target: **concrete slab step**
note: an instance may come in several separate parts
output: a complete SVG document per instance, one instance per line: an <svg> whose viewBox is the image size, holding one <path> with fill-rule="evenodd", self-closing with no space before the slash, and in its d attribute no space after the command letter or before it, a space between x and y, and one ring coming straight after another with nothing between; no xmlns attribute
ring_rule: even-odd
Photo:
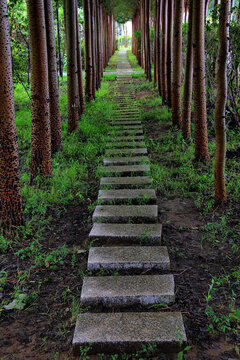
<svg viewBox="0 0 240 360"><path fill-rule="evenodd" d="M148 204L152 204L156 203L157 198L156 195L155 190L151 189L121 189L117 190L113 189L114 190L99 190L98 197L99 202L102 204L117 203L115 204L124 203L128 203L130 206L129 201L133 204L140 203Z"/></svg>
<svg viewBox="0 0 240 360"><path fill-rule="evenodd" d="M146 146L145 142L135 141L122 141L120 142L112 142L107 144L106 143L107 147L118 149L120 149L124 147L129 148L144 148ZM123 134L114 134L117 136L121 136Z"/></svg>
<svg viewBox="0 0 240 360"><path fill-rule="evenodd" d="M149 165L144 164L142 165L120 165L113 166L115 165L109 166L103 166L102 165L101 170L104 175L120 176L135 175L133 174L140 175L145 175L148 173L150 173L150 169Z"/></svg>
<svg viewBox="0 0 240 360"><path fill-rule="evenodd" d="M163 246L124 246L120 247L118 246L116 247L92 247L89 252L88 263L87 267L89 271L97 271L101 269L108 270L114 270L114 269L119 271L124 270L132 271L139 270L148 270L152 269L163 270L170 270L170 261L168 252L167 247Z"/></svg>
<svg viewBox="0 0 240 360"><path fill-rule="evenodd" d="M113 354L134 353L142 349L143 345L156 344L156 354L162 353L171 353L180 351L186 344L187 340L182 317L180 312L150 312L134 313L126 312L124 313L84 313L79 315L77 321L73 341L73 351L75 356L80 355L80 349L90 345L89 355L98 353ZM181 345L179 340L181 338Z"/></svg>
<svg viewBox="0 0 240 360"><path fill-rule="evenodd" d="M147 163L149 162L149 158L146 156L137 156L135 157L119 157L111 158L113 157L108 158L104 158L104 162L103 160L104 165L121 165L132 164Z"/></svg>
<svg viewBox="0 0 240 360"><path fill-rule="evenodd" d="M135 120L131 120L125 119L127 120L116 120L111 122L111 125L115 127L118 126L128 126L130 127L141 126L141 121Z"/></svg>
<svg viewBox="0 0 240 360"><path fill-rule="evenodd" d="M141 148L137 147L139 148L125 149L109 149L105 151L105 154L108 156L125 156L123 155L129 156L133 155L137 156L141 156L142 155L147 154L147 150L145 147ZM139 141L138 144L139 146Z"/></svg>
<svg viewBox="0 0 240 360"><path fill-rule="evenodd" d="M101 178L100 185L101 188L108 186L109 187L118 189L123 188L135 188L144 187L144 188L153 186L152 185L152 178L148 176L141 176L139 177L136 176L132 177L105 177Z"/></svg>
<svg viewBox="0 0 240 360"><path fill-rule="evenodd" d="M144 140L144 136L138 135L140 136L136 135L138 136L121 136L111 137L110 136L109 141L114 142L130 141L131 142L142 141Z"/></svg>
<svg viewBox="0 0 240 360"><path fill-rule="evenodd" d="M148 306L161 303L166 304L173 303L175 299L174 290L174 279L173 275L134 275L132 276L93 276L84 278L81 295L81 302L82 306L92 306L119 307L135 306L139 305L144 306Z"/></svg>
<svg viewBox="0 0 240 360"><path fill-rule="evenodd" d="M141 130L143 129L141 125L134 125L136 124L130 125L123 124L119 125L115 125L115 124L111 126L111 131L123 131L134 130L138 131L136 130Z"/></svg>
<svg viewBox="0 0 240 360"><path fill-rule="evenodd" d="M158 218L158 209L157 205L102 205L98 205L95 210L92 217L93 223L128 223L130 220L135 222L147 222L156 223Z"/></svg>
<svg viewBox="0 0 240 360"><path fill-rule="evenodd" d="M143 132L142 128L138 129L114 129L110 132L107 134L110 135L120 136L125 135L142 135L143 133Z"/></svg>
<svg viewBox="0 0 240 360"><path fill-rule="evenodd" d="M139 242L145 244L155 244L160 245L161 241L162 224L99 224L95 223L93 226L89 236L90 239L107 240L114 240L124 241Z"/></svg>

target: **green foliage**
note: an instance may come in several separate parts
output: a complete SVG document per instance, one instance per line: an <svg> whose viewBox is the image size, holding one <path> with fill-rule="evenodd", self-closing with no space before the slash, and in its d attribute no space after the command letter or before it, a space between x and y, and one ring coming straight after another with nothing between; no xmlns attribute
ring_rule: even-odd
<svg viewBox="0 0 240 360"><path fill-rule="evenodd" d="M143 71L143 69L139 65L135 56L131 51L132 50L128 50L127 53L128 60L132 68L132 70L137 71Z"/></svg>
<svg viewBox="0 0 240 360"><path fill-rule="evenodd" d="M214 276L211 283L209 287L208 293L206 297L207 306L205 311L209 321L208 328L209 333L214 336L219 333L223 333L225 334L231 331L236 334L239 334L240 328L240 309L237 305L238 300L239 296L238 290L240 282L240 267L238 266L230 273L224 273L218 277Z"/></svg>

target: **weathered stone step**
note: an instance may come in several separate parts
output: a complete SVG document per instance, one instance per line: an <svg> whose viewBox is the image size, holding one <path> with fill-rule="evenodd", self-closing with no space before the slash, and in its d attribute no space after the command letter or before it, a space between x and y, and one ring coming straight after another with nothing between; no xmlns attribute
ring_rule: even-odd
<svg viewBox="0 0 240 360"><path fill-rule="evenodd" d="M114 129L110 132L107 134L110 135L120 136L123 135L142 135L143 133L143 132L142 128L138 129L121 129L117 130L116 128L116 130Z"/></svg>
<svg viewBox="0 0 240 360"><path fill-rule="evenodd" d="M160 224L101 224L95 223L93 226L89 236L90 239L107 240L113 240L138 242L148 244L155 244L160 245L161 239L162 225Z"/></svg>
<svg viewBox="0 0 240 360"><path fill-rule="evenodd" d="M175 298L174 291L174 280L173 275L140 275L134 276L106 276L84 277L81 295L81 302L82 306L93 306L95 307L101 305L107 307L114 307L135 306L139 305L148 306L161 303L164 304L168 304L174 302Z"/></svg>
<svg viewBox="0 0 240 360"><path fill-rule="evenodd" d="M104 175L120 176L124 176L138 174L144 175L145 174L150 173L150 169L149 165L145 164L141 165L125 165L117 166L111 165L113 166L103 166L102 165L101 170Z"/></svg>
<svg viewBox="0 0 240 360"><path fill-rule="evenodd" d="M149 158L146 156L141 156L143 157L138 156L136 157L127 157L105 158L103 162L105 166L106 165L120 165L144 163L148 163L149 162Z"/></svg>
<svg viewBox="0 0 240 360"><path fill-rule="evenodd" d="M100 183L100 187L102 188L107 186L113 188L124 188L128 187L133 188L146 187L150 187L152 183L152 178L148 176L141 176L139 177L135 176L133 177L102 177Z"/></svg>
<svg viewBox="0 0 240 360"><path fill-rule="evenodd" d="M144 148L146 146L145 142L127 141L123 141L119 142L114 142L106 144L109 147L117 149L120 149L124 147L129 148ZM116 134L119 135L121 134Z"/></svg>
<svg viewBox="0 0 240 360"><path fill-rule="evenodd" d="M132 136L123 136L111 137L110 136L109 141L114 142L130 141L131 142L142 141L144 140L144 136L139 135L135 136L131 135Z"/></svg>
<svg viewBox="0 0 240 360"><path fill-rule="evenodd" d="M79 315L77 321L73 341L73 351L76 356L81 354L80 350L85 347L90 345L89 355L98 353L113 354L134 353L141 350L143 345L156 344L155 352L159 355L159 353L171 353L178 352L186 346L187 339L181 313L177 312L150 312L134 313L127 312L123 313L84 313Z"/></svg>
<svg viewBox="0 0 240 360"><path fill-rule="evenodd" d="M133 120L123 120L119 121L115 120L117 121L113 121L112 120L111 125L115 127L116 126L128 126L132 127L133 126L137 126L141 125L141 121Z"/></svg>
<svg viewBox="0 0 240 360"><path fill-rule="evenodd" d="M130 219L135 222L149 222L156 223L158 218L158 209L157 205L100 205L96 207L93 216L93 223L97 222L100 223L128 223Z"/></svg>
<svg viewBox="0 0 240 360"><path fill-rule="evenodd" d="M151 189L124 189L118 190L112 189L114 190L99 190L98 200L99 200L101 204L108 204L111 202L118 204L116 203L121 203L132 202L132 204L139 203L149 204L152 203L152 204L156 203L156 199L157 199L156 195L155 190Z"/></svg>
<svg viewBox="0 0 240 360"><path fill-rule="evenodd" d="M163 246L124 246L120 247L92 247L89 252L88 263L87 267L89 271L97 271L101 269L108 270L126 270L130 271L141 270L148 270L152 269L163 270L170 270L170 261L168 253L167 247Z"/></svg>
<svg viewBox="0 0 240 360"><path fill-rule="evenodd" d="M139 131L137 130L142 130L142 126L140 125L134 125L136 124L131 125L125 124L117 125L113 124L111 127L111 131L117 132L118 131L123 131L134 130Z"/></svg>
<svg viewBox="0 0 240 360"><path fill-rule="evenodd" d="M127 149L110 149L105 151L105 154L109 156L115 156L124 155L128 156L133 155L138 156L136 155L140 156L144 154L147 154L147 149L145 148L141 148L137 147L139 148ZM112 144L111 144L112 146L114 145ZM139 142L138 143L139 145ZM140 143L141 145L141 142Z"/></svg>

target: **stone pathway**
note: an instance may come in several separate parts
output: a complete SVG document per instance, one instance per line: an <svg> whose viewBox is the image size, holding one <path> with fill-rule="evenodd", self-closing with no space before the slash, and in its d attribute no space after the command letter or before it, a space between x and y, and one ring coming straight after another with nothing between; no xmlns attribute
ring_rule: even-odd
<svg viewBox="0 0 240 360"><path fill-rule="evenodd" d="M151 188L152 180L150 174L150 169L138 109L132 103L135 98L135 94L128 85L131 84L132 79L130 75L131 69L126 56L126 51L119 52L118 75L116 89L116 116L111 123L112 127L102 169L103 173L98 197L99 203L93 214L93 227L89 235L90 239L95 240L103 246L90 248L88 263L88 270L92 272L102 271L108 271L108 275L95 276L88 276L84 278L81 296L81 304L93 310L79 315L75 330L73 342L73 351L75 355L80 355L81 347L90 346L89 354L103 353L108 354L142 351L142 345L155 344L157 353L165 352L170 353L179 351L181 347L187 341L181 313L172 312L150 311L148 307L158 304L166 305L174 302L175 297L174 284L174 278L170 271L170 262L167 248L161 245L162 225L157 223L158 213L155 190ZM112 271L124 272L128 275L109 275ZM147 275L153 270L154 274Z"/></svg>

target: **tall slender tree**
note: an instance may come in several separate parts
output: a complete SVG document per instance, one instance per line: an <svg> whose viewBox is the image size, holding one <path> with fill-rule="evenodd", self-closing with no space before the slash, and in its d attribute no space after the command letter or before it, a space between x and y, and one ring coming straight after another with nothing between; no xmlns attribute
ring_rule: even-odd
<svg viewBox="0 0 240 360"><path fill-rule="evenodd" d="M79 100L78 84L77 73L78 70L77 65L77 48L76 25L76 7L75 0L65 0L66 16L66 21L67 43L67 74L68 96L68 132L70 133L78 129Z"/></svg>
<svg viewBox="0 0 240 360"><path fill-rule="evenodd" d="M47 37L47 44L48 66L49 95L50 105L50 114L51 136L52 152L62 151L62 148L61 119L59 97L57 65L56 52L55 37L54 20L53 13L52 0L44 0L45 12L46 31Z"/></svg>
<svg viewBox="0 0 240 360"><path fill-rule="evenodd" d="M194 103L194 111L195 133L195 156L196 160L206 161L209 155L208 144L207 124L206 103L205 76L205 57L204 34L204 12L205 0L193 0L193 81Z"/></svg>
<svg viewBox="0 0 240 360"><path fill-rule="evenodd" d="M168 0L168 6L167 35L167 90L168 94L167 98L168 102L168 106L171 107L172 101L171 103L171 98L172 74L172 44L173 38L172 40L173 34L173 0Z"/></svg>
<svg viewBox="0 0 240 360"><path fill-rule="evenodd" d="M192 34L192 23L193 9L193 5L192 0L190 0L189 9L188 37L187 47L186 62L185 74L184 87L183 99L182 122L182 134L185 139L191 139L191 114L192 94L192 90L193 68L193 57Z"/></svg>
<svg viewBox="0 0 240 360"><path fill-rule="evenodd" d="M92 87L93 81L93 63L92 54L92 50L91 23L91 12L90 1L88 0L84 0L84 19L85 41L85 65L86 69L85 82L85 89L86 99L87 101L91 101L93 97L93 91Z"/></svg>
<svg viewBox="0 0 240 360"><path fill-rule="evenodd" d="M216 101L214 118L216 138L215 169L214 167L215 183L215 194L216 202L222 204L226 202L225 168L226 148L226 135L225 116L227 96L227 58L229 43L229 25L228 27L230 8L230 0L221 0L219 23L219 45L217 65L217 72L216 76L217 82L217 96Z"/></svg>
<svg viewBox="0 0 240 360"><path fill-rule="evenodd" d="M13 226L17 226L23 224L23 213L20 189L19 170L19 162L18 149L15 118L12 73L11 52L9 30L7 0L2 0L0 3L0 145L0 220L4 227L10 228Z"/></svg>
<svg viewBox="0 0 240 360"><path fill-rule="evenodd" d="M32 130L32 147L31 170L32 180L39 174L47 177L51 177L51 134L50 125L49 102L48 75L47 45L44 6L44 0L27 0L28 22L29 32L31 67L31 94Z"/></svg>
<svg viewBox="0 0 240 360"><path fill-rule="evenodd" d="M78 9L77 0L76 2L76 23L77 49L77 57L78 77L78 83L79 103L79 115L81 116L85 110L84 95L83 84L82 65L81 45L80 38L79 28Z"/></svg>
<svg viewBox="0 0 240 360"><path fill-rule="evenodd" d="M168 4L168 0L162 0L162 69L161 73L162 87L162 98L164 102L166 102L168 93L167 92L167 14Z"/></svg>
<svg viewBox="0 0 240 360"><path fill-rule="evenodd" d="M173 64L172 87L172 121L174 126L180 126L181 122L181 88L182 66L182 23L184 7L184 0L175 0L174 20L173 37Z"/></svg>

